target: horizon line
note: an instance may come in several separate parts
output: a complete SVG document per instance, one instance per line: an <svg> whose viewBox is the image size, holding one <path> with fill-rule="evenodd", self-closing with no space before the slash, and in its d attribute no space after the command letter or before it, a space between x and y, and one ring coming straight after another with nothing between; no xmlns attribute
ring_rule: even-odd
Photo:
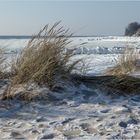
<svg viewBox="0 0 140 140"><path fill-rule="evenodd" d="M36 35L0 35L0 38L6 39L11 38L30 38ZM106 37L109 36L107 37L111 36L113 37L114 36L126 36L124 35L74 35L72 36L67 36L70 37Z"/></svg>

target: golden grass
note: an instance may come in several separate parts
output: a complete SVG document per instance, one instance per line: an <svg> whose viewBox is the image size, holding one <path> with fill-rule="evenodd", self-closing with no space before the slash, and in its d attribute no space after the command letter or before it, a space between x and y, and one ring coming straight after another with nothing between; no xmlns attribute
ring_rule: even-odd
<svg viewBox="0 0 140 140"><path fill-rule="evenodd" d="M114 90L117 90L125 92L129 94L132 93L140 93L140 78L137 78L129 75L131 74L137 70L137 61L139 60L140 56L140 55L137 49L135 48L127 48L123 51L125 52L119 57L117 64L106 72L107 75L112 75L115 77L111 80L106 82L105 85L110 88Z"/></svg>
<svg viewBox="0 0 140 140"><path fill-rule="evenodd" d="M138 52L136 48L126 48L124 51L124 52L119 58L117 61L117 64L113 67L107 70L106 74L109 75L123 75L127 74L126 75L131 73L132 71L133 73L136 69L136 65L138 58L139 60L140 54Z"/></svg>
<svg viewBox="0 0 140 140"><path fill-rule="evenodd" d="M11 69L12 73L11 84L3 95L2 99L10 98L15 95L10 93L13 88L17 85L24 85L32 83L35 83L39 85L45 85L51 89L56 85L60 83L63 80L67 80L71 79L71 72L75 69L76 65L82 60L71 61L71 57L73 56L73 50L66 49L66 48L71 42L69 38L73 35L69 33L69 30L64 29L64 27L60 25L60 22L56 22L53 26L46 25L38 34L33 36L31 40L29 41L27 46L23 49L15 61L13 61L12 67ZM23 96L25 95L20 95Z"/></svg>
<svg viewBox="0 0 140 140"><path fill-rule="evenodd" d="M52 27L49 27L49 25L47 25L36 35L30 40L28 44L23 50L15 62L12 67L12 73L14 74L13 81L14 84L20 84L28 82L35 82L38 84L46 84L50 87L51 87L55 84L61 80L61 78L68 77L71 72L75 67L80 60L75 61L71 63L69 59L73 56L73 52L74 51L70 50L65 51L66 47L72 42L68 39L72 34L69 33L69 31L64 29L63 26L60 26L60 22L56 22Z"/></svg>
<svg viewBox="0 0 140 140"><path fill-rule="evenodd" d="M3 79L6 75L5 71L6 67L6 61L5 63L6 57L4 56L5 50L4 48L0 48L0 78Z"/></svg>

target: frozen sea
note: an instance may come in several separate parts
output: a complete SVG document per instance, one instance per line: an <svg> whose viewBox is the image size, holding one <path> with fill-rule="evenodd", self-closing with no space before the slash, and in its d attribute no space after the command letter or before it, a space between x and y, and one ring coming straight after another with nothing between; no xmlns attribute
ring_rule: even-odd
<svg viewBox="0 0 140 140"><path fill-rule="evenodd" d="M134 37L114 36L107 36L105 37L72 37L69 39L73 41L72 42L66 49L71 49L75 48L74 55L73 59L76 59L83 58L85 65L85 67L88 67L84 73L89 74L99 75L103 73L108 67L112 67L115 64L118 57L123 51L125 47L135 47L138 49L140 49L140 37ZM17 53L26 46L31 37L27 36L2 36L0 38L0 47L5 48L8 58L8 60L13 60L10 58L16 55L14 54L19 54Z"/></svg>

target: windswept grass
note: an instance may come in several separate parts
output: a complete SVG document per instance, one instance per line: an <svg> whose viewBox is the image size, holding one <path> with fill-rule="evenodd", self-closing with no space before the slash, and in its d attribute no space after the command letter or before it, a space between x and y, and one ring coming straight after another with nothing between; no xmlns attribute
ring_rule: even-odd
<svg viewBox="0 0 140 140"><path fill-rule="evenodd" d="M119 58L117 64L106 72L107 75L113 75L115 78L105 83L106 86L114 90L117 90L125 92L129 94L130 93L140 93L140 78L137 78L133 76L130 76L130 74L131 74L137 70L137 63L140 57L140 55L137 49L135 48L126 48L124 52Z"/></svg>
<svg viewBox="0 0 140 140"><path fill-rule="evenodd" d="M4 55L5 51L4 48L0 48L0 77L1 79L5 77L6 75L5 71L6 67L6 62L5 64L6 57Z"/></svg>
<svg viewBox="0 0 140 140"><path fill-rule="evenodd" d="M60 25L60 22L56 22L53 26L46 25L38 34L33 36L31 40L29 41L27 46L23 49L17 58L12 65L12 72L13 76L11 80L11 85L8 89L3 98L9 98L13 95L9 93L11 88L12 88L16 85L26 84L31 83L35 83L39 85L45 85L51 89L56 85L60 83L60 81L65 80L67 80L71 78L71 73L75 68L75 66L82 60L71 61L71 57L73 56L73 50L66 49L66 48L71 42L69 38L73 35L69 33L69 30L64 29L64 27Z"/></svg>
<svg viewBox="0 0 140 140"><path fill-rule="evenodd" d="M130 74L130 73L135 71L136 70L136 66L137 60L138 60L140 55L137 49L135 48L126 48L124 51L124 52L119 58L117 61L117 64L113 67L107 70L106 74L109 75L125 75Z"/></svg>
<svg viewBox="0 0 140 140"><path fill-rule="evenodd" d="M69 33L69 31L64 29L63 26L60 26L60 22L56 22L52 27L49 27L49 25L47 25L36 35L30 40L28 44L23 50L17 59L13 66L12 70L14 74L13 80L14 84L20 84L28 82L34 82L38 84L46 84L50 87L51 87L55 84L61 80L61 78L68 77L71 72L75 67L79 61L79 60L75 61L71 63L70 59L73 55L73 51L71 50L66 50L67 45L68 45L72 42L68 39L72 34Z"/></svg>

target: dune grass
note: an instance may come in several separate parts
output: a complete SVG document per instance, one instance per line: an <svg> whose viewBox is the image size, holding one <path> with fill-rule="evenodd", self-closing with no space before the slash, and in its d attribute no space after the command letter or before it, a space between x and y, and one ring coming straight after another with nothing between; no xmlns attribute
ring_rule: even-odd
<svg viewBox="0 0 140 140"><path fill-rule="evenodd" d="M116 65L106 71L106 74L109 75L127 75L135 71L136 69L136 65L138 58L139 60L140 55L136 48L126 48L121 56L118 58L117 63Z"/></svg>
<svg viewBox="0 0 140 140"><path fill-rule="evenodd" d="M12 72L11 84L8 89L5 93L3 97L4 98L9 98L14 95L10 94L11 88L12 88L17 85L35 83L38 85L45 85L51 89L56 85L60 83L60 81L65 80L67 80L71 78L71 72L75 69L76 65L82 60L79 60L71 61L71 57L73 56L73 50L66 49L67 46L71 44L71 41L69 37L73 36L72 35L67 29L63 29L65 28L59 24L61 23L59 21L52 26L46 25L38 34L33 36L31 40L29 41L27 46L23 49L15 61L13 62L11 70Z"/></svg>
<svg viewBox="0 0 140 140"><path fill-rule="evenodd" d="M12 72L14 73L13 82L15 84L20 84L28 82L34 82L38 84L46 84L50 87L51 87L58 82L61 78L68 77L79 61L79 60L75 61L71 63L70 59L73 55L73 51L71 50L65 50L66 48L71 42L69 38L72 34L69 33L69 31L64 29L63 26L60 26L60 22L56 22L52 27L49 27L49 25L47 25L36 35L30 40L28 44L23 50L15 62L12 67Z"/></svg>
<svg viewBox="0 0 140 140"><path fill-rule="evenodd" d="M106 75L111 75L115 77L109 81L105 83L106 86L112 89L119 90L125 92L129 94L130 93L140 93L140 77L138 78L137 76L137 78L131 75L131 74L137 70L137 61L139 60L140 56L140 55L137 49L135 48L127 48L123 51L125 52L120 56L116 65L110 69L107 70Z"/></svg>
<svg viewBox="0 0 140 140"><path fill-rule="evenodd" d="M5 53L5 49L4 48L0 48L0 79L2 79L6 77L7 77L7 73L5 72L6 66L6 60L5 62L6 58L4 54Z"/></svg>

